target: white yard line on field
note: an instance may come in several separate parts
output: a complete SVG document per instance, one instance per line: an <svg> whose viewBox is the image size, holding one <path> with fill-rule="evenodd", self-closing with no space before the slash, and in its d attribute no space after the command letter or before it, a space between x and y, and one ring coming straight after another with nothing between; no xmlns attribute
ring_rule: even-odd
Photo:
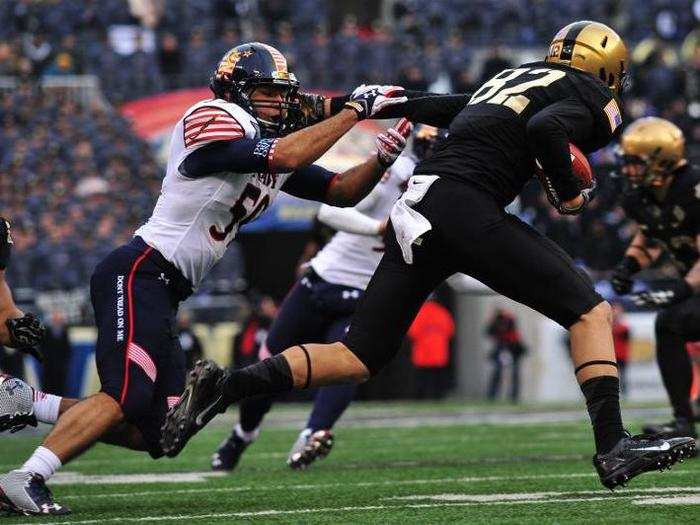
<svg viewBox="0 0 700 525"><path fill-rule="evenodd" d="M565 474L553 474L510 476L459 477L453 478L430 478L406 480L391 480L360 482L346 482L307 484L281 484L275 485L265 484L229 487L215 487L184 489L170 489L134 492L125 492L90 494L78 494L62 496L60 500L70 500L100 498L118 498L147 497L161 495L178 495L204 493L233 493L253 491L268 491L279 490L283 491L296 490L314 490L336 488L399 486L442 484L452 483L461 484L507 481L524 481L554 479L594 478L596 474L582 473L567 473ZM675 470L664 473L665 476L675 476L692 475L697 473L690 471ZM204 476L211 473L200 473ZM133 481L138 484L138 479Z"/></svg>
<svg viewBox="0 0 700 525"><path fill-rule="evenodd" d="M431 509L453 507L480 506L515 505L553 503L587 502L602 501L618 501L622 499L630 499L639 498L639 494L629 494L631 495L603 496L539 499L541 498L501 501L481 501L430 503L397 505L378 505L308 508L282 510L274 509L244 512L174 515L168 516L158 515L154 516L107 518L90 520L66 521L54 521L42 523L31 521L18 525L58 525L62 524L83 525L110 523L127 523L208 520L232 518L249 518L291 515L299 515L320 513L357 512L368 512L382 510Z"/></svg>

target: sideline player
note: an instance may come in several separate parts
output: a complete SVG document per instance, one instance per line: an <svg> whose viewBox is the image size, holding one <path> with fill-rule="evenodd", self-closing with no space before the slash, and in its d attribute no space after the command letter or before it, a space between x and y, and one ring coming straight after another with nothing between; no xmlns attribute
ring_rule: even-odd
<svg viewBox="0 0 700 525"><path fill-rule="evenodd" d="M655 322L656 354L659 369L672 406L674 419L669 423L645 426L642 431L664 438L687 436L697 437L690 397L692 382L692 363L685 344L700 339L700 259L700 172L685 159L685 141L682 131L673 123L657 117L647 117L635 121L625 131L620 141L621 171L630 188L623 196L623 206L628 217L636 222L639 228L623 258L614 271L611 284L617 294L626 295L632 292L634 275L652 264L663 254L667 254L680 275L677 279L650 283L651 290L631 294L630 298L638 306L660 310Z"/></svg>
<svg viewBox="0 0 700 525"><path fill-rule="evenodd" d="M266 340L264 353L276 354L296 343L311 340L329 342L341 340L360 299L380 261L384 248L381 240L392 206L404 190L417 162L430 156L437 141L443 134L434 126L418 125L413 134L411 151L405 151L389 169L369 195L353 208L338 208L322 204L318 214L319 220L338 231L332 238L309 262L307 271L295 284L283 302ZM331 430L354 397L357 385L350 383L319 388L308 421L289 453L287 464L294 469L304 468L330 452L335 440ZM220 446L212 458L212 469L228 471L233 470L248 446L259 436L262 420L271 407L274 399L271 395L243 400L239 405L239 420L232 433Z"/></svg>
<svg viewBox="0 0 700 525"><path fill-rule="evenodd" d="M295 345L278 355L242 369L224 372L208 362L196 367L180 402L168 414L163 434L165 452L175 456L193 434L229 404L250 396L276 394L297 388L364 381L379 371L396 354L401 340L419 308L432 289L454 272L465 272L496 291L541 312L570 331L572 359L592 423L596 449L593 462L602 483L611 489L646 471L670 466L692 452L696 442L691 438L655 439L630 435L623 427L619 403L619 385L611 329L611 308L594 289L590 280L560 247L503 209L516 197L533 174L537 157L544 168L547 197L561 214L582 213L591 197L591 189L582 190L572 171L569 146L572 142L587 154L609 143L622 127L618 96L625 85L627 50L620 36L604 24L583 20L564 27L554 36L545 60L502 71L482 85L450 125L448 137L431 158L418 165L406 191L393 210L385 239L386 251L351 322L349 332L340 343Z"/></svg>
<svg viewBox="0 0 700 525"><path fill-rule="evenodd" d="M166 176L153 213L148 222L137 230L132 241L109 254L96 268L91 279L91 296L97 327L96 360L102 391L76 403L60 416L53 429L23 466L0 478L0 507L26 514L67 514L69 510L55 502L45 483L62 465L80 455L98 440L150 453L155 458L162 456L160 428L169 405L175 403L185 384L185 359L174 332L174 319L179 302L189 296L225 251L241 226L259 216L281 190L303 198L339 205L353 205L364 197L403 149L407 140L391 135L379 135L376 154L340 175L312 164L360 120L371 116L383 107L407 101L405 97L387 98L396 86L360 87L340 105L336 115L304 129L297 100L299 85L280 52L267 44L253 43L238 46L226 53L212 76L211 85L215 98L201 101L188 109L173 130Z"/></svg>

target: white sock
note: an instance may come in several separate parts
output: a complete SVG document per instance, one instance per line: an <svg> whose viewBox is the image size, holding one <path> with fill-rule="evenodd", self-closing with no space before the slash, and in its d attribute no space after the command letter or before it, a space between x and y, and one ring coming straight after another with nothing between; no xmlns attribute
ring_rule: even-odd
<svg viewBox="0 0 700 525"><path fill-rule="evenodd" d="M49 449L40 445L28 460L24 464L20 470L27 471L37 474L39 474L46 480L53 476L62 464L59 458Z"/></svg>
<svg viewBox="0 0 700 525"><path fill-rule="evenodd" d="M246 432L242 428L239 422L234 429L235 434L246 443L250 443L256 440L261 432L259 427L252 431Z"/></svg>
<svg viewBox="0 0 700 525"><path fill-rule="evenodd" d="M60 404L63 397L45 393L35 389L34 392L34 401L33 405L35 414L37 420L43 423L54 424L58 420Z"/></svg>

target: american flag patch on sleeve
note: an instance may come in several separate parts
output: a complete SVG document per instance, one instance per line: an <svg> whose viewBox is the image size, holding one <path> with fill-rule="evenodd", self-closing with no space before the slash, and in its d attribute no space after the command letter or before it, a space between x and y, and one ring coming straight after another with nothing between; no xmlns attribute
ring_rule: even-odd
<svg viewBox="0 0 700 525"><path fill-rule="evenodd" d="M184 139L185 147L189 147L217 140L233 140L245 137L245 133L242 127L236 119L223 110L215 107L201 107L196 110L185 118L183 125L184 129Z"/></svg>
<svg viewBox="0 0 700 525"><path fill-rule="evenodd" d="M622 125L622 116L619 108L615 100L616 99L611 99L604 108L604 111L608 119L611 128L611 132L614 133L618 126Z"/></svg>

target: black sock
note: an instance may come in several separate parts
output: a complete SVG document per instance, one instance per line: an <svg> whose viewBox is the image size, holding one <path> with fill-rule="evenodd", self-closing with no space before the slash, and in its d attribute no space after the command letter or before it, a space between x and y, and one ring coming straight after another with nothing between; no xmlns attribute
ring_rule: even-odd
<svg viewBox="0 0 700 525"><path fill-rule="evenodd" d="M272 396L258 396L241 400L239 404L239 420L242 430L246 432L253 432L260 426L265 416L270 409L275 398Z"/></svg>
<svg viewBox="0 0 700 525"><path fill-rule="evenodd" d="M597 453L602 454L609 452L625 434L622 422L619 401L619 378L612 376L600 376L588 380L581 384L581 389L586 399L587 407L593 428Z"/></svg>
<svg viewBox="0 0 700 525"><path fill-rule="evenodd" d="M293 387L293 379L291 370L287 361L282 355L277 355L241 369L229 371L224 381L222 390L226 400L232 403L252 396L276 394L291 391Z"/></svg>

